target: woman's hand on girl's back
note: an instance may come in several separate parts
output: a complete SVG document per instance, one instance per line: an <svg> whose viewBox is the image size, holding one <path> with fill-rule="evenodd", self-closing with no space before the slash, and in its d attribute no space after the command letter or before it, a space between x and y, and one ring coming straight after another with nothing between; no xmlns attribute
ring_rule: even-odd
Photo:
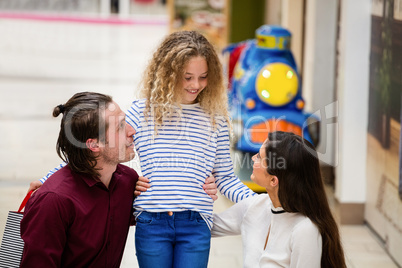
<svg viewBox="0 0 402 268"><path fill-rule="evenodd" d="M215 183L215 179L213 176L209 176L211 177L206 178L205 183L203 186L204 191L215 201L218 199L217 192L217 186Z"/></svg>

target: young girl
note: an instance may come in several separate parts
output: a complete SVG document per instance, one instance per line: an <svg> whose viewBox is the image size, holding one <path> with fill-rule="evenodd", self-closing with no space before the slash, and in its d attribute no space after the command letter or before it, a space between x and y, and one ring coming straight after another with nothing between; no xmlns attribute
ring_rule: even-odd
<svg viewBox="0 0 402 268"><path fill-rule="evenodd" d="M234 175L230 154L228 113L227 108L227 91L224 85L221 63L213 47L204 36L194 31L183 31L170 34L161 44L154 54L145 72L142 93L144 99L134 101L127 113L127 121L135 130L134 138L143 176L149 179L151 187L135 199L134 206L137 223L135 237L136 252L139 266L152 268L157 267L207 267L211 237L213 200L202 189L206 177L214 176L219 191L231 200L236 202L255 194Z"/></svg>
<svg viewBox="0 0 402 268"><path fill-rule="evenodd" d="M126 114L126 120L135 130L134 139L135 147L140 160L142 174L149 179L151 187L135 199L134 205L136 220L135 244L138 263L141 268L188 268L207 267L211 237L213 201L203 189L205 178L215 176L216 185L220 192L235 203L255 194L234 175L232 161L230 155L229 132L229 122L227 108L227 92L223 79L222 66L213 47L204 36L194 31L174 32L166 37L154 54L145 72L142 93L144 98L133 102ZM39 184L31 183L31 189L37 188ZM42 181L60 168L51 171Z"/></svg>
<svg viewBox="0 0 402 268"><path fill-rule="evenodd" d="M256 183L266 189L268 194L262 194L242 201L222 213L214 215L214 225L212 231L212 236L236 235L241 234L243 241L244 267L305 267L346 268L345 260L338 229L329 207L322 181L317 154L313 146L303 138L290 133L277 132L270 134L257 155L253 157L254 164L251 179Z"/></svg>

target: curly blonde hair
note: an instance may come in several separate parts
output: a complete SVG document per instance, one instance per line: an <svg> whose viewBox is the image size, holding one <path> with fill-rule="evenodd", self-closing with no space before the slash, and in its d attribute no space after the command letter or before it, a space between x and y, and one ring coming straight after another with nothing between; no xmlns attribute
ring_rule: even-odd
<svg viewBox="0 0 402 268"><path fill-rule="evenodd" d="M156 130L163 125L164 121L175 113L173 106L181 107L180 102L182 89L181 87L184 76L185 68L190 59L199 56L205 58L208 66L208 85L201 91L196 100L204 110L211 118L212 124L215 128L216 116L224 116L229 124L227 97L227 92L224 81L222 65L218 56L214 48L208 40L201 34L195 31L180 31L172 33L165 38L155 52L146 69L143 77L141 95L142 97L146 98L146 108L144 112L145 119L151 114L153 114Z"/></svg>

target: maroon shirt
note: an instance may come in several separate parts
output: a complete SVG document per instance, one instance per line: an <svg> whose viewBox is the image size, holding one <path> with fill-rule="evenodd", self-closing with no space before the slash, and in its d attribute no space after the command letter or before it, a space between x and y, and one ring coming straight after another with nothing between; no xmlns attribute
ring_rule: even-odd
<svg viewBox="0 0 402 268"><path fill-rule="evenodd" d="M67 165L50 177L30 199L27 204L21 224L21 236L25 243L22 260L21 267L47 267L94 267L98 268L105 267L119 267L122 257L132 216L132 208L134 197L135 184L138 178L137 173L132 169L123 165L118 165L107 190L104 184L84 175L73 173Z"/></svg>

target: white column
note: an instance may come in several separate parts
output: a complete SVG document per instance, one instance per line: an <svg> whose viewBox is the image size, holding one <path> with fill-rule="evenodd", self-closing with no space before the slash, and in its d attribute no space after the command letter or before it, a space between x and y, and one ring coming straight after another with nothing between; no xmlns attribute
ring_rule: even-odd
<svg viewBox="0 0 402 268"><path fill-rule="evenodd" d="M304 16L303 12L304 8L304 1L284 0L281 1L282 7L282 12L281 25L285 28L290 31L292 35L291 44L291 50L295 58L296 63L298 67L298 71L302 73L303 61L302 63L303 45L303 26L304 28L303 22Z"/></svg>
<svg viewBox="0 0 402 268"><path fill-rule="evenodd" d="M110 0L100 0L100 12L101 16L108 17L106 16L110 16L111 12L111 4Z"/></svg>
<svg viewBox="0 0 402 268"><path fill-rule="evenodd" d="M276 25L281 25L282 7L282 5L281 0L266 0L265 3L265 20L264 18L265 24Z"/></svg>
<svg viewBox="0 0 402 268"><path fill-rule="evenodd" d="M305 32L302 85L303 95L306 102L306 111L314 113L321 117L320 138L320 143L317 149L320 156L320 160L326 164L333 166L337 165L335 142L335 134L337 130L336 118L337 116L337 104L335 101L335 64L336 42L337 14L337 1L331 0L308 0L306 3L305 28Z"/></svg>
<svg viewBox="0 0 402 268"><path fill-rule="evenodd" d="M341 15L339 49L339 56L338 77L337 82L338 86L337 90L339 103L339 120L338 152L339 164L336 169L336 189L335 194L338 200L342 203L364 203L366 200L366 166L367 144L368 109L369 75L370 36L371 26L371 0L355 0L351 1L342 1L341 9Z"/></svg>

